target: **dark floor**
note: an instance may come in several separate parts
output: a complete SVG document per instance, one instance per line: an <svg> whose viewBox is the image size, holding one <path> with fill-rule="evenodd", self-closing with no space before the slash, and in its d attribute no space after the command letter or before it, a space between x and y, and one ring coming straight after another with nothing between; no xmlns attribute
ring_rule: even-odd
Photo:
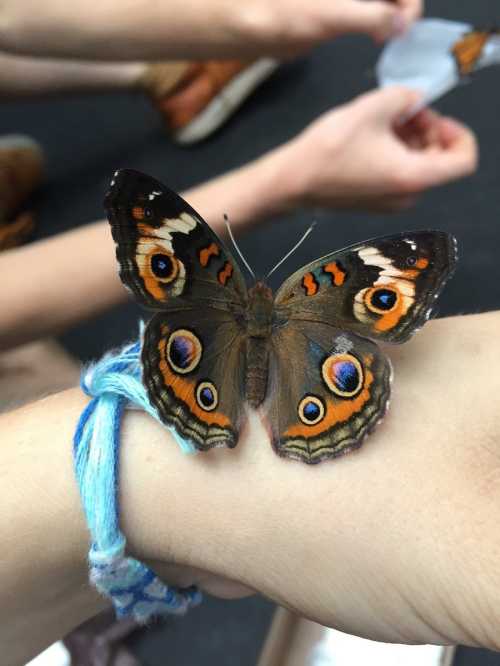
<svg viewBox="0 0 500 666"><path fill-rule="evenodd" d="M320 113L374 86L373 68L378 51L366 38L345 38L318 48L315 52L281 68L218 135L194 149L176 148L166 137L152 108L141 97L123 94L78 97L1 106L1 131L30 133L44 145L48 156L48 182L38 202L39 236L49 235L103 217L102 198L114 169L130 166L154 175L178 191L248 161L296 134ZM481 71L470 84L461 86L436 105L440 110L465 121L476 130L481 145L481 166L474 178L431 192L412 210L394 217L303 210L259 228L242 239L243 250L256 270L261 272L279 258L314 216L319 222L317 229L280 274L275 274L274 286L295 268L326 252L367 237L398 231L429 227L450 231L458 237L461 258L457 273L440 299L440 314L484 311L500 307L500 268L495 250L500 242L500 191L499 187L500 139L498 129L500 114L499 68ZM208 600L185 619L154 630L133 644L147 666L197 666L203 664L253 666L273 610L272 604L258 598L237 602ZM64 334L62 342L82 360L98 356L107 349L135 336L140 311L131 302ZM495 13L489 0L465 1L429 0L427 15L469 21L483 27L500 23L500 8ZM463 649L456 664L500 664L500 655Z"/></svg>

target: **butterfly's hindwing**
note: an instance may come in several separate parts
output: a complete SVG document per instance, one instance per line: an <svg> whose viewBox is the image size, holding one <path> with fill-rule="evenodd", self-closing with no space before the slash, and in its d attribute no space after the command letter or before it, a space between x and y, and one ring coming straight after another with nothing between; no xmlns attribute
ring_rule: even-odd
<svg viewBox="0 0 500 666"><path fill-rule="evenodd" d="M269 399L265 406L271 426L274 447L278 454L312 464L341 455L360 446L364 438L384 416L390 394L391 364L374 343L353 334L319 323L295 322L278 330L273 337L271 374L273 378ZM294 359L293 372L289 372L290 358Z"/></svg>
<svg viewBox="0 0 500 666"><path fill-rule="evenodd" d="M151 401L166 424L173 426L182 437L194 443L197 448L204 450L219 446L235 447L237 443L244 412L244 382L243 349L244 337L232 318L217 310L207 309L200 318L200 313L198 309L187 311L156 313L146 328L142 350L143 379Z"/></svg>

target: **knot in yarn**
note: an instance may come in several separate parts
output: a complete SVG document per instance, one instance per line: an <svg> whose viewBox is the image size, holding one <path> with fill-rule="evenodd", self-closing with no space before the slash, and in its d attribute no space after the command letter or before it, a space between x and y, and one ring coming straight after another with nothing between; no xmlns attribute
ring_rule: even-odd
<svg viewBox="0 0 500 666"><path fill-rule="evenodd" d="M140 360L141 344L137 341L124 347L116 353L110 353L84 370L81 379L82 390L92 398L82 412L76 428L73 443L76 476L91 538L89 557L89 579L101 593L111 599L118 617L133 617L140 622L145 622L154 615L181 614L201 600L201 593L194 587L180 589L166 585L143 563L126 555L126 540L119 528L119 509L117 501L119 474L120 429L124 408L141 408L159 421L159 416L149 400L141 379L142 368ZM193 453L195 448L172 432L183 453Z"/></svg>

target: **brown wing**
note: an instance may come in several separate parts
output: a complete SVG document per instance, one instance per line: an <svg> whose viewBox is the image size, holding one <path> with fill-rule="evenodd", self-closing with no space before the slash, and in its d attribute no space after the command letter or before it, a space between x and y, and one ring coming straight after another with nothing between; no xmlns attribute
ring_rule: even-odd
<svg viewBox="0 0 500 666"><path fill-rule="evenodd" d="M120 266L120 276L125 285L131 290L139 302L146 307L159 310L172 298L203 300L209 298L214 302L218 299L222 308L232 302L240 304L246 299L246 286L241 272L223 243L193 208L178 195L147 175L131 170L120 170L115 174L105 199L105 203L114 239L117 245L117 256Z"/></svg>
<svg viewBox="0 0 500 666"><path fill-rule="evenodd" d="M437 231L419 231L372 239L328 255L304 267L291 276L279 289L275 298L278 320L321 322L371 338L394 343L404 342L428 320L432 306L447 280L453 272L456 262L456 241L448 234Z"/></svg>
<svg viewBox="0 0 500 666"><path fill-rule="evenodd" d="M263 407L271 426L273 447L279 455L312 464L344 454L360 446L366 436L384 416L390 395L391 367L389 361L372 341L321 323L292 321L277 330L272 339L271 385L268 399Z"/></svg>
<svg viewBox="0 0 500 666"><path fill-rule="evenodd" d="M244 355L242 348L244 341L242 331L232 316L219 310L206 307L203 311L196 309L171 309L155 315L146 327L142 349L143 378L150 400L157 410L163 423L174 427L180 436L189 440L199 449L204 450L219 446L235 447L237 443L244 413Z"/></svg>

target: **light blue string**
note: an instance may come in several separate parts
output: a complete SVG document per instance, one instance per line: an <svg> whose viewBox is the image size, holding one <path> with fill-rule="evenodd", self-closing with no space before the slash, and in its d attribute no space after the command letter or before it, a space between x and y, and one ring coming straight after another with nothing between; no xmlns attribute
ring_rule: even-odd
<svg viewBox="0 0 500 666"><path fill-rule="evenodd" d="M118 617L133 617L140 622L145 622L153 616L171 614L182 614L201 601L201 594L195 586L181 589L166 585L143 563L125 555L126 540L119 526L119 510L117 496L119 476L120 428L124 409L137 405L160 422L157 412L150 403L141 380L140 344L138 340L115 353L110 353L82 372L81 385L84 392L92 398L81 414L75 433L73 444L76 476L91 538L91 547L89 553L89 579L101 593L111 599ZM175 439L184 453L195 453L195 448L170 429Z"/></svg>

